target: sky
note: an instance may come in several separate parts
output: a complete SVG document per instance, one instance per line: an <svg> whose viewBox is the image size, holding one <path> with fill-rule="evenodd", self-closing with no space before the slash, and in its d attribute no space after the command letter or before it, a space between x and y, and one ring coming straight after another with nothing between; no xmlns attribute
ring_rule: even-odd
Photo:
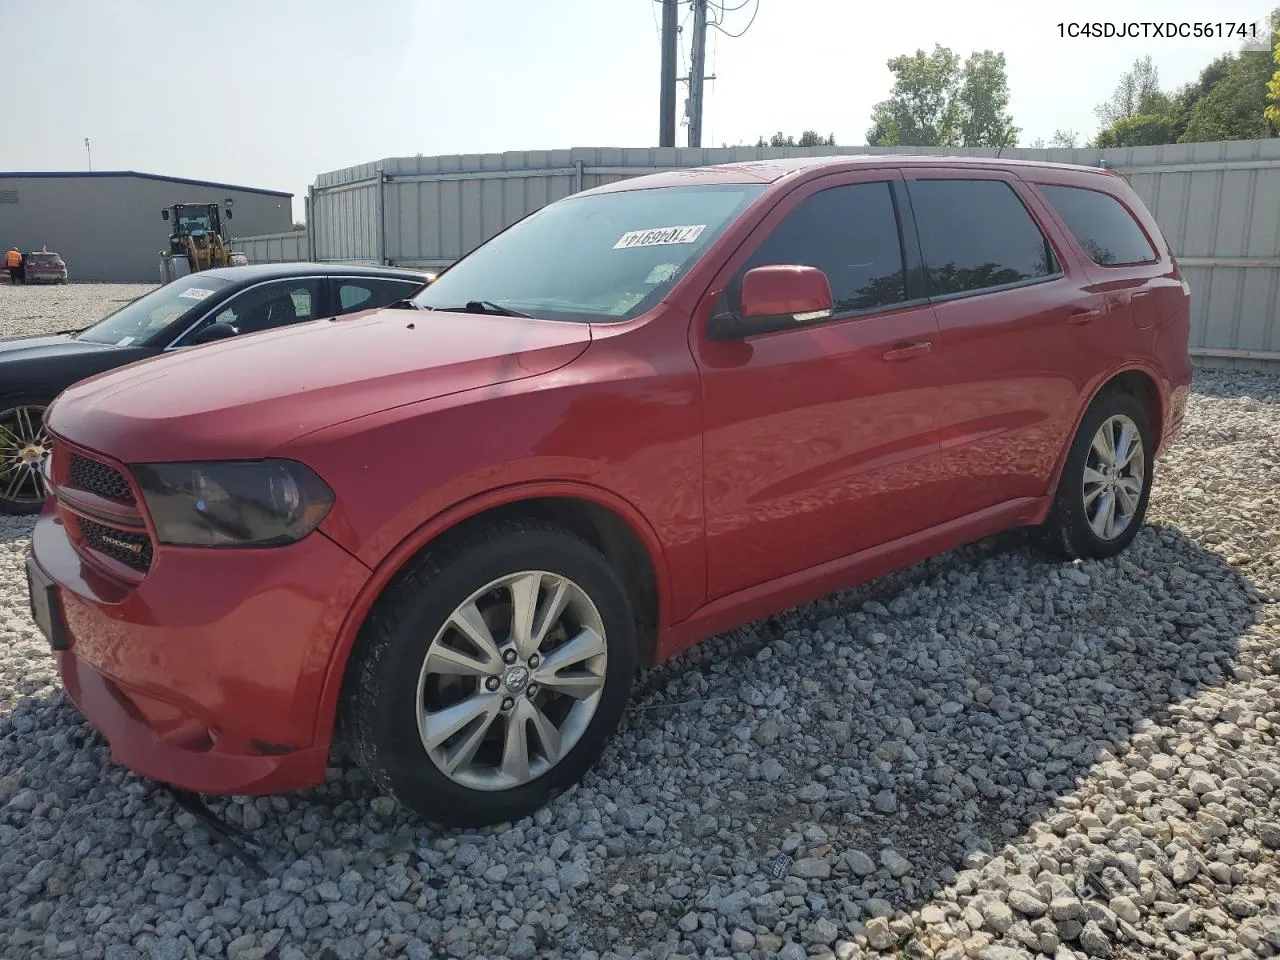
<svg viewBox="0 0 1280 960"><path fill-rule="evenodd" d="M303 195L319 173L386 157L587 147L640 147L657 145L660 54L656 0L221 0L208 4L145 0L0 1L0 61L23 94L0 112L0 170L87 170L86 136L95 170L132 170L292 191L296 219L301 219ZM1007 55L1011 111L1023 146L1062 127L1091 137L1099 127L1093 112L1136 58L1151 54L1166 90L1192 80L1209 61L1240 43L1226 38L1073 39L1061 36L1060 23L1121 21L1260 22L1275 1L1233 0L1221 7L1198 0L1127 0L1123 3L1077 0L1070 5L932 0L878 5L842 0L723 0L726 32L708 32L708 61L703 146L750 143L779 130L795 135L808 128L834 134L839 145L865 144L872 106L890 92L889 57L942 43L962 56L987 48ZM686 75L692 22L684 2L680 66Z"/></svg>

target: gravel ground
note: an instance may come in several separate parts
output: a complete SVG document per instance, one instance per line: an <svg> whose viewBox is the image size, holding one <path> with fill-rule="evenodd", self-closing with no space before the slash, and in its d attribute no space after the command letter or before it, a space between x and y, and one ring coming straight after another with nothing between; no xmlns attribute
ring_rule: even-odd
<svg viewBox="0 0 1280 960"><path fill-rule="evenodd" d="M118 309L126 302L154 289L155 284L72 283L65 285L28 285L12 286L7 283L0 283L0 337L51 332L85 327Z"/></svg>
<svg viewBox="0 0 1280 960"><path fill-rule="evenodd" d="M108 750L63 697L48 650L28 619L21 566L30 522L0 520L0 957L297 959L409 957L848 957L881 953L911 958L1262 957L1280 953L1280 431L1280 377L1200 373L1180 444L1159 466L1149 525L1121 559L1076 565L1048 562L1015 532L723 636L644 676L618 738L587 782L532 818L500 831L443 832L420 825L374 792L350 765L334 767L325 786L300 795L212 804L259 840L269 877L261 881L220 848L165 793L109 764ZM0 324L31 323L37 300L93 318L122 287L0 291Z"/></svg>

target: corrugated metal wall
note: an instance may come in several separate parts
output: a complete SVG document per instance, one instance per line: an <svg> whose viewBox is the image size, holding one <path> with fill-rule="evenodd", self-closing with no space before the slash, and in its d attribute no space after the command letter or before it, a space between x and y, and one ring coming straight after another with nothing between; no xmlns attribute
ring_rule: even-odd
<svg viewBox="0 0 1280 960"><path fill-rule="evenodd" d="M595 148L388 159L319 176L308 199L314 258L428 267L444 267L529 212L577 191L659 170L758 159L816 155L893 154L996 156L1098 166L1099 160L1127 175L1156 217L1185 268L1193 290L1193 348L1197 356L1230 362L1280 360L1280 139L1106 149L1049 149L824 147L806 148Z"/></svg>
<svg viewBox="0 0 1280 960"><path fill-rule="evenodd" d="M301 230L287 232L232 239L230 246L233 251L244 253L251 264L266 263L290 263L310 260L307 234Z"/></svg>
<svg viewBox="0 0 1280 960"><path fill-rule="evenodd" d="M308 231L311 236L313 256L315 260L376 264L386 262L382 252L383 190L379 188L382 181L382 163L370 163L327 174L321 174L311 189L308 199Z"/></svg>

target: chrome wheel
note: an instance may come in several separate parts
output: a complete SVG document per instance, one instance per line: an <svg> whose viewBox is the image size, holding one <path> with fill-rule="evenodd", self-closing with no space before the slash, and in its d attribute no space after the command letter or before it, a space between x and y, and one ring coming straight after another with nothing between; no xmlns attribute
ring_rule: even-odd
<svg viewBox="0 0 1280 960"><path fill-rule="evenodd" d="M521 571L488 584L457 607L433 639L424 658L417 685L417 720L420 739L434 765L455 783L477 790L507 790L541 777L574 748L595 714L605 686L607 649L602 618L586 592L566 577L542 571Z"/></svg>
<svg viewBox="0 0 1280 960"><path fill-rule="evenodd" d="M41 405L20 405L6 409L0 409L0 499L21 506L37 506L43 502L48 492L44 469L45 461L51 451L51 441L44 427L43 418L45 407Z"/></svg>
<svg viewBox="0 0 1280 960"><path fill-rule="evenodd" d="M1107 542L1120 537L1129 526L1138 510L1143 491L1145 478L1145 455L1140 431L1136 423L1125 414L1116 414L1105 420L1094 435L1084 466L1082 492L1086 518L1095 536Z"/></svg>

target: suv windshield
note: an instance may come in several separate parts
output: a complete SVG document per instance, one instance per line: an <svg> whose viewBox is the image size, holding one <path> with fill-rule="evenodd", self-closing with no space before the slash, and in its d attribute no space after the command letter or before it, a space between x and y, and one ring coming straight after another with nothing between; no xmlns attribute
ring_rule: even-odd
<svg viewBox="0 0 1280 960"><path fill-rule="evenodd" d="M156 342L166 338L170 327L183 320L192 319L205 308L205 301L211 296L229 285L229 281L207 277L180 278L134 300L96 324L77 334L78 340L122 346L133 345L165 345Z"/></svg>
<svg viewBox="0 0 1280 960"><path fill-rule="evenodd" d="M417 307L462 310L473 302L546 319L582 321L620 321L630 319L655 305L693 265L723 231L766 187L760 183L641 189L573 197L548 205L501 233L452 266L412 300Z"/></svg>

